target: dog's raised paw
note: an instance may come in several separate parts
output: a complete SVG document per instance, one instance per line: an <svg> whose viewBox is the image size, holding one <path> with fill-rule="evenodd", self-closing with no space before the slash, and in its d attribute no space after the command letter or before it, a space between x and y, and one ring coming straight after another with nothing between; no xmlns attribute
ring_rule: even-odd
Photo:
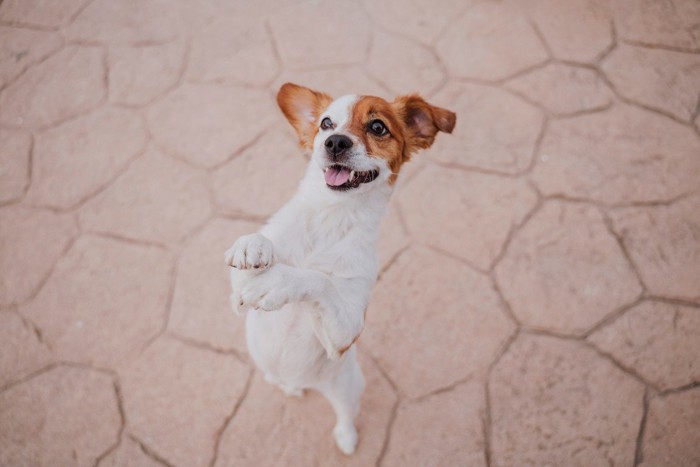
<svg viewBox="0 0 700 467"><path fill-rule="evenodd" d="M268 269L274 262L275 258L273 245L271 241L260 233L246 235L239 238L230 249L225 252L225 260L226 264L232 267L243 270L252 269Z"/></svg>

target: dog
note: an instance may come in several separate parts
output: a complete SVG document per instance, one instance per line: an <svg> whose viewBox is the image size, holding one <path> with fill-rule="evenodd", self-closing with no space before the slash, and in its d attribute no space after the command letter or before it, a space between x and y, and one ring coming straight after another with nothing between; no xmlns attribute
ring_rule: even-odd
<svg viewBox="0 0 700 467"><path fill-rule="evenodd" d="M231 301L235 312L246 313L246 337L249 353L267 381L277 385L288 395L302 395L304 389L317 389L331 403L337 418L333 432L338 448L348 456L355 451L359 435L354 424L365 383L356 355L354 344L363 330L366 309L378 274L377 245L380 224L401 167L417 151L431 146L438 132L452 133L457 118L453 112L429 104L417 95L401 96L390 102L378 97L347 95L334 100L329 95L287 82L277 93L278 105L295 130L302 148L311 153L310 162L296 193L258 232L240 237L225 254L233 290Z"/></svg>

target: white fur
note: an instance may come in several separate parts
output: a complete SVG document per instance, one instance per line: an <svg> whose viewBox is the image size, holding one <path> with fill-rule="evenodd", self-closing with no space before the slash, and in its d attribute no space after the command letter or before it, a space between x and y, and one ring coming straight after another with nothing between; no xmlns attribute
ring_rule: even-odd
<svg viewBox="0 0 700 467"><path fill-rule="evenodd" d="M226 262L231 265L232 305L236 311L247 312L246 335L250 355L269 381L278 385L288 394L300 394L305 387L319 390L329 401L337 414L337 422L333 432L339 448L348 455L355 451L357 435L353 420L358 411L364 380L352 344L363 329L365 312L378 270L376 251L380 222L391 192L389 183L390 169L384 160L368 156L359 139L345 130L356 96L345 96L333 102L318 120L328 116L337 127L319 132L315 139L311 161L295 195L258 233L242 236L226 254ZM323 143L333 132L349 135L354 143L348 163L360 170L379 169L380 175L376 180L346 192L336 192L326 186L322 169L329 165Z"/></svg>

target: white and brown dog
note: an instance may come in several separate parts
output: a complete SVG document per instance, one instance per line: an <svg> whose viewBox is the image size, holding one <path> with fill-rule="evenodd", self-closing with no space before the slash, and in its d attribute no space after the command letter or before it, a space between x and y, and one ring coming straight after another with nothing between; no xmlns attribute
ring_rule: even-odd
<svg viewBox="0 0 700 467"><path fill-rule="evenodd" d="M363 329L366 309L378 272L376 249L380 224L400 168L416 150L430 147L439 131L451 133L455 124L455 113L430 105L417 95L402 96L392 102L376 97L349 95L333 100L330 96L287 82L276 95L279 106L296 131L302 147L311 151L311 161L295 195L259 232L240 237L225 255L226 263L231 266L232 304L237 312L247 311L246 334L250 354L269 382L276 384L289 394L301 394L306 387L318 390L329 400L337 416L334 434L338 447L346 454L354 453L357 442L357 432L354 423L365 382L353 346Z"/></svg>

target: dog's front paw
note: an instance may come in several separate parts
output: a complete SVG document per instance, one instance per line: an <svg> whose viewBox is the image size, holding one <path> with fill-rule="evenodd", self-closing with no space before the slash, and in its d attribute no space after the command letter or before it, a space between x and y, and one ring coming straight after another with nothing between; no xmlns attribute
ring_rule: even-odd
<svg viewBox="0 0 700 467"><path fill-rule="evenodd" d="M253 277L248 278L243 285L240 295L240 303L244 306L248 306L266 311L271 311L279 309L294 299L294 290L289 281L281 271L280 265L277 265Z"/></svg>
<svg viewBox="0 0 700 467"><path fill-rule="evenodd" d="M239 238L230 249L225 252L225 261L227 265L239 269L265 269L270 267L274 262L274 248L272 242L264 236L258 233L246 235Z"/></svg>

